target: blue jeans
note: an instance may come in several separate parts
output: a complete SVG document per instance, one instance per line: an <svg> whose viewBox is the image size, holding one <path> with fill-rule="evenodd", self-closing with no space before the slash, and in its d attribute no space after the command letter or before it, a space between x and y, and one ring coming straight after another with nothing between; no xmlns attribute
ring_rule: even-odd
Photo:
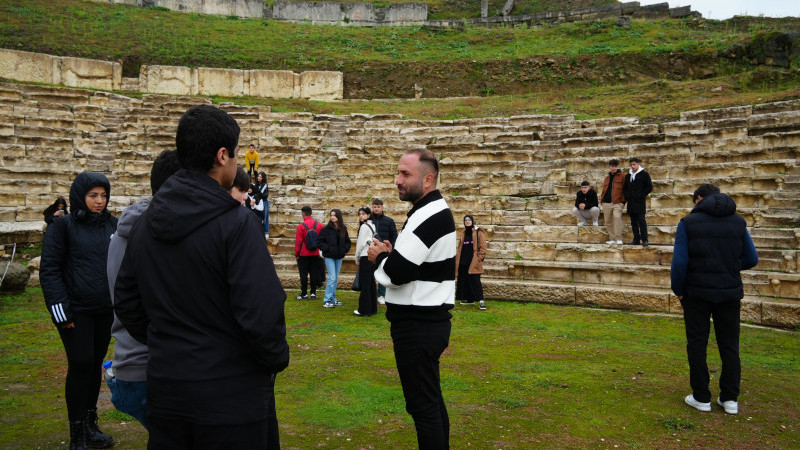
<svg viewBox="0 0 800 450"><path fill-rule="evenodd" d="M332 302L336 301L335 295L337 287L338 279L343 260L344 259L323 258L328 272L328 277L325 292L324 302Z"/></svg>
<svg viewBox="0 0 800 450"><path fill-rule="evenodd" d="M270 204L268 200L264 200L263 203L264 208L263 227L264 233L267 234L269 233L269 208Z"/></svg>
<svg viewBox="0 0 800 450"><path fill-rule="evenodd" d="M139 421L147 429L146 412L146 381L133 382L120 380L114 377L106 381L112 395L111 400L116 409L133 417Z"/></svg>

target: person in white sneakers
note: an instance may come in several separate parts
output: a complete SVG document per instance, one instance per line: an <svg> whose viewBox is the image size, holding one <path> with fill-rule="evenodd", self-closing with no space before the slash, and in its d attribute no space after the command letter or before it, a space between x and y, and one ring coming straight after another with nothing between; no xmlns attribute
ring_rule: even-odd
<svg viewBox="0 0 800 450"><path fill-rule="evenodd" d="M711 184L703 184L694 193L695 206L689 215L682 219L677 228L671 270L671 289L680 300L683 310L686 331L691 393L685 397L685 403L700 411L711 412L711 393L709 389L710 378L706 358L711 318L713 318L716 339L722 364L719 380L720 394L716 401L729 414L738 414L738 397L740 389L741 369L739 353L740 312L743 287L740 271L750 269L758 263L758 257L752 240L747 230L745 219L736 214L736 204L732 198L719 192L719 188Z"/></svg>
<svg viewBox="0 0 800 450"><path fill-rule="evenodd" d="M622 237L622 212L625 205L626 201L623 191L624 187L625 174L618 168L619 162L616 158L609 161L609 172L604 181L603 187L600 199L602 206L604 221L608 232L609 238L608 245L619 245L623 244Z"/></svg>

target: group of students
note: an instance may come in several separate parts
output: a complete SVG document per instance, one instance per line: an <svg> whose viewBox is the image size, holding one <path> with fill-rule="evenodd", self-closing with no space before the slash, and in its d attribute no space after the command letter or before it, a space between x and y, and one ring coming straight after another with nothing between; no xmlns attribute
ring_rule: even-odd
<svg viewBox="0 0 800 450"><path fill-rule="evenodd" d="M303 219L296 229L295 252L300 278L301 291L296 300L317 299L316 288L321 287L327 270L327 280L322 307L333 308L343 304L335 297L343 260L351 248L351 240L340 209L332 209L329 213L329 222L324 226L312 217L312 210L308 205L301 208ZM372 208L364 205L357 210L359 224L354 257L358 269L353 289L360 291L358 308L352 312L355 316L366 317L377 314L377 304L385 304L384 298L386 287L376 282L374 275L376 266L368 261L368 249L374 238L394 245L397 238L397 228L393 219L385 215L383 201L375 197L372 201ZM473 215L465 215L464 220L464 230L458 237L456 261L456 299L463 305L478 304L481 311L486 309L480 277L484 270L483 263L487 249L487 240L485 232L474 224ZM318 265L321 256L324 262L324 269ZM313 229L312 238L308 235Z"/></svg>

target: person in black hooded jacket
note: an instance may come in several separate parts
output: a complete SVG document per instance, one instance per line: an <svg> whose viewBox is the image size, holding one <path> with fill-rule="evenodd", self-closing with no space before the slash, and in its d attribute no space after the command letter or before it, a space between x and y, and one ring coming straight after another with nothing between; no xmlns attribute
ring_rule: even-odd
<svg viewBox="0 0 800 450"><path fill-rule="evenodd" d="M154 195L150 205L133 226L128 239L137 245L127 247L115 286L115 312L132 337L150 346L147 374L147 416L149 431L149 448L279 448L278 425L275 413L274 390L275 375L289 365L284 309L285 296L256 217L227 192L236 175L239 128L234 119L216 107L205 105L190 108L179 120L176 139L180 168Z"/></svg>
<svg viewBox="0 0 800 450"><path fill-rule="evenodd" d="M101 368L110 340L113 315L108 285L104 275L110 238L116 229L117 219L110 215L107 206L110 195L110 183L103 174L84 172L77 175L71 186L70 193L71 214L57 218L47 227L42 252L40 282L48 310L61 338L67 357L68 365L65 394L70 424L70 449L80 449L88 447L103 448L113 445L113 437L98 430L97 422L97 403L101 380Z"/></svg>
<svg viewBox="0 0 800 450"><path fill-rule="evenodd" d="M333 208L330 212L330 219L327 225L320 231L318 239L318 247L322 253L328 274L328 278L323 303L324 307L331 308L342 304L336 300L336 293L338 278L340 272L343 259L349 251L351 247L351 241L346 227L343 221L341 210Z"/></svg>
<svg viewBox="0 0 800 450"><path fill-rule="evenodd" d="M758 263L758 256L751 238L747 231L745 219L736 214L736 203L728 196L720 193L719 189L711 184L703 184L694 192L695 206L689 215L682 219L677 228L671 270L671 288L680 301L683 308L692 394L685 396L685 403L703 412L711 412L711 397L706 352L712 316L722 367L719 381L720 393L717 402L728 414L737 414L741 371L739 355L739 331L741 300L744 294L740 271L750 269Z"/></svg>

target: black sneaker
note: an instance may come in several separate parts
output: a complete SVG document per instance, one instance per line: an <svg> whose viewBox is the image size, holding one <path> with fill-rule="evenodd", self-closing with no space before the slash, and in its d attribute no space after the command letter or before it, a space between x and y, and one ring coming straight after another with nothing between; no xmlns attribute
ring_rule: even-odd
<svg viewBox="0 0 800 450"><path fill-rule="evenodd" d="M646 240L644 240L641 245L644 247L647 247L649 244L650 243Z"/></svg>
<svg viewBox="0 0 800 450"><path fill-rule="evenodd" d="M306 295L300 294L302 295L299 295L294 299L299 300L307 300L308 298L308 296Z"/></svg>

